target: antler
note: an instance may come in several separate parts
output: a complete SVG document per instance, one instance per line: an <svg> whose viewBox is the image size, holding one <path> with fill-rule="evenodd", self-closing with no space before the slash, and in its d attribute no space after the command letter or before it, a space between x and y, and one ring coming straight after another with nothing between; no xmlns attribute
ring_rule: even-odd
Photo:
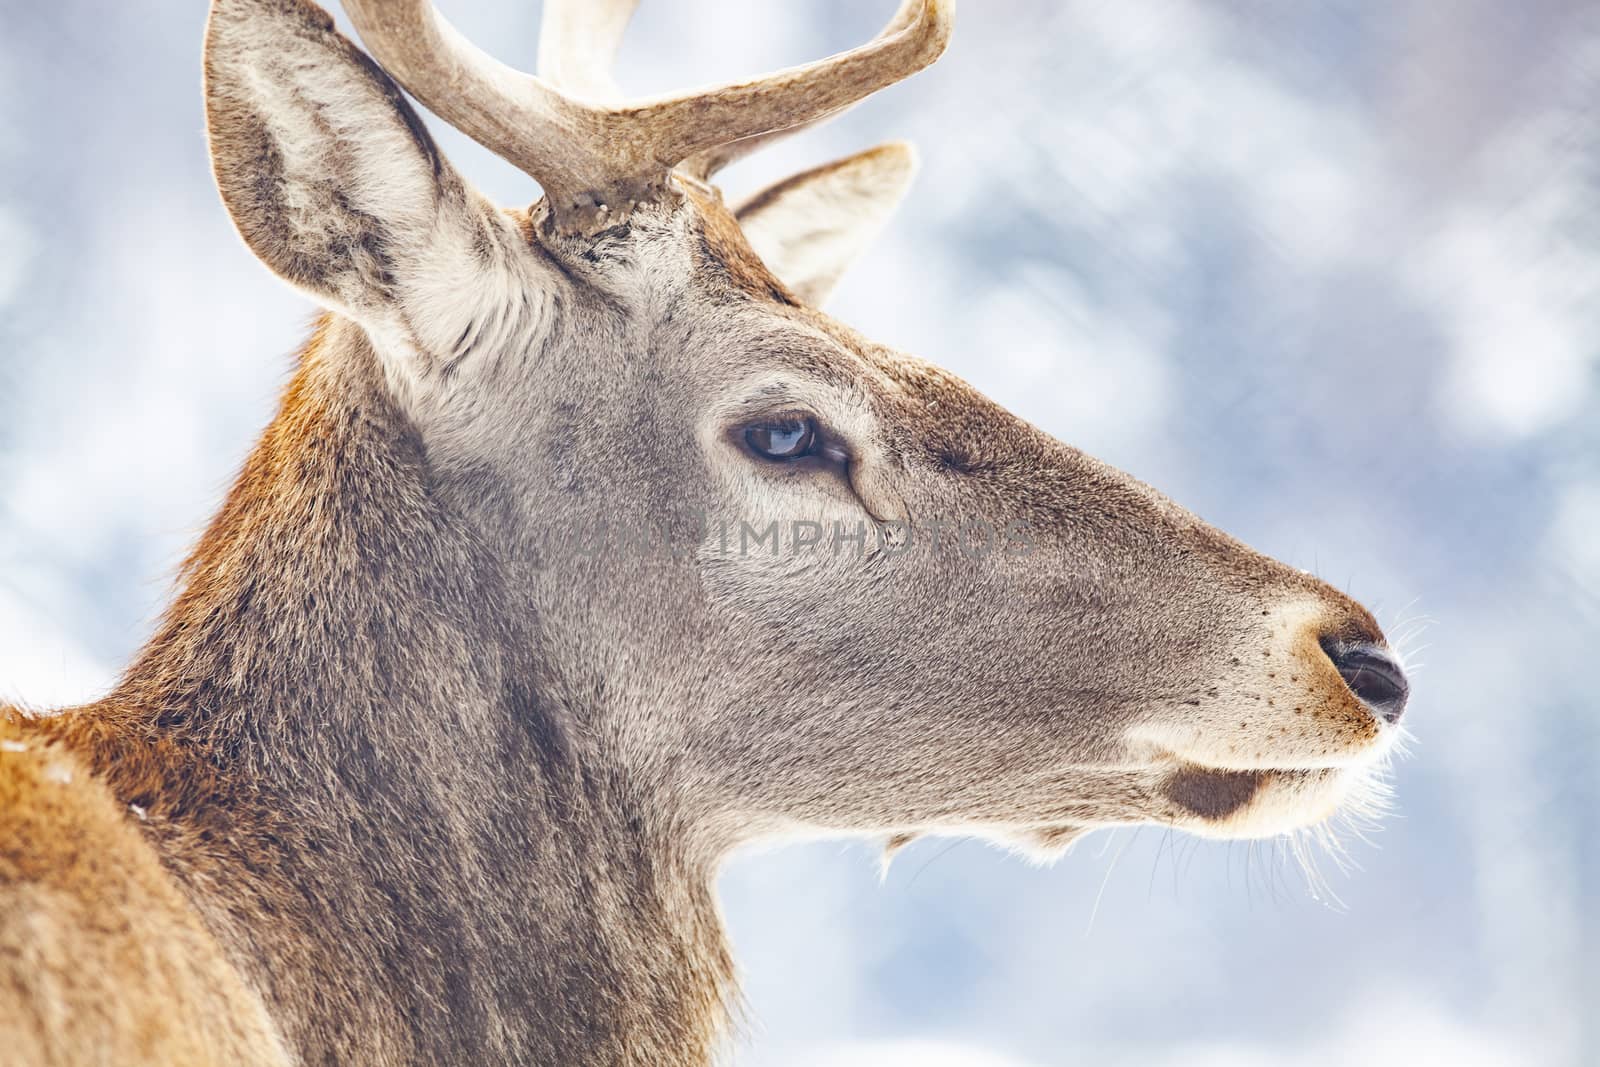
<svg viewBox="0 0 1600 1067"><path fill-rule="evenodd" d="M639 0L546 0L540 31L537 71L555 89L609 104L621 103L621 94L610 73L624 33Z"/></svg>
<svg viewBox="0 0 1600 1067"><path fill-rule="evenodd" d="M682 169L702 181L707 181L725 167L774 142L831 121L858 102L863 96L839 109L791 127L773 130L716 146L697 153L682 165ZM911 27L923 12L924 6L919 0L904 0L895 15L874 40L878 41ZM953 11L950 4L946 3L943 17L947 20L944 30L944 43L947 43ZM943 42L928 62L932 62L943 51ZM918 68L906 72L905 77L917 72Z"/></svg>
<svg viewBox="0 0 1600 1067"><path fill-rule="evenodd" d="M906 0L886 29L867 44L820 61L741 83L622 103L607 70L637 0L548 0L540 62L550 81L513 70L471 44L441 17L430 0L343 0L364 43L389 73L435 113L541 182L560 227L570 232L591 232L619 221L638 203L666 196L670 171L684 163L691 176L704 177L775 135L828 118L876 91L916 73L937 59L949 42L954 0Z"/></svg>

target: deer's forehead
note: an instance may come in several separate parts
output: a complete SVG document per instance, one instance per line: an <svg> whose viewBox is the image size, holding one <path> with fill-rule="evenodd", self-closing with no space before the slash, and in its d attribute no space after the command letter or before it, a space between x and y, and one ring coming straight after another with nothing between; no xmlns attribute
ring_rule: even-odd
<svg viewBox="0 0 1600 1067"><path fill-rule="evenodd" d="M780 308L800 308L800 302L750 247L737 221L718 200L692 191L672 205L649 205L638 208L625 224L591 238L571 239L552 231L547 207L540 205L543 216L519 212L512 213L529 241L553 257L570 277L615 299L618 309L637 319L649 319L696 298L710 307L728 298L744 298Z"/></svg>

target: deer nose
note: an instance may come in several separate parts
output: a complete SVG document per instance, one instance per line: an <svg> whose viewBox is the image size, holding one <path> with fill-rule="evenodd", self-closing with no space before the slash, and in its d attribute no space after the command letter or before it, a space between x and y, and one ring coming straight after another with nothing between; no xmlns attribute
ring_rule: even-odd
<svg viewBox="0 0 1600 1067"><path fill-rule="evenodd" d="M1386 649L1376 645L1363 643L1329 643L1324 645L1324 650L1353 694L1386 722L1397 723L1402 716L1409 696L1409 685L1403 670L1393 655Z"/></svg>

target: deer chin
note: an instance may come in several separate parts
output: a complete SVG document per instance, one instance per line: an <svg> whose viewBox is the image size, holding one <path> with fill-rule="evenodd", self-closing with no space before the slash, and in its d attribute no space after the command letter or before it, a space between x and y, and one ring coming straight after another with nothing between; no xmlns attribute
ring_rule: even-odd
<svg viewBox="0 0 1600 1067"><path fill-rule="evenodd" d="M1320 823L1342 810L1371 808L1374 795L1382 789L1378 763L1368 760L1346 766L1242 770L1215 767L1180 761L1161 781L1157 794L1170 806L1168 818L1174 825L1199 836L1224 839L1273 837Z"/></svg>
<svg viewBox="0 0 1600 1067"><path fill-rule="evenodd" d="M986 827L980 835L1037 863L1050 864L1063 857L1078 840L1095 830L1122 826L1163 825L1210 839L1255 839L1275 837L1316 825L1344 811L1366 817L1380 815L1384 807L1386 758L1369 758L1338 767L1228 768L1207 765L1171 756L1164 767L1146 779L1150 788L1141 802L1100 816L1085 812L1085 820L1018 827Z"/></svg>

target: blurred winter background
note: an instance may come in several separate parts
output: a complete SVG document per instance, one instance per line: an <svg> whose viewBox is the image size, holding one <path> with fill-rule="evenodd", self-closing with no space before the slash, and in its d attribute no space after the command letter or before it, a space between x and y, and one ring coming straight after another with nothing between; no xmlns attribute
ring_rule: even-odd
<svg viewBox="0 0 1600 1067"><path fill-rule="evenodd" d="M1296 3L964 0L953 50L936 69L729 175L734 191L892 136L917 141L926 167L908 205L832 308L851 324L949 367L1048 430L1139 475L1260 548L1321 574L1374 606L1420 665L1410 720L1419 743L1396 773L1397 812L1315 896L1281 846L1199 843L1152 830L1098 836L1048 870L972 843L918 842L879 883L871 847L823 843L737 860L721 884L749 999L748 1038L734 1062L751 1065L1342 1064L1572 1064L1600 1062L1600 721L1595 680L1600 604L1600 9L1577 0L1302 0ZM257 266L233 235L209 182L198 88L203 3L5 0L0 52L0 689L40 704L95 695L146 633L172 570L266 421L312 309ZM623 86L650 92L801 62L867 39L894 0L648 0L622 53ZM442 5L457 25L511 63L533 62L537 0L453 0ZM533 199L528 180L449 133L445 146L481 186L507 203Z"/></svg>

